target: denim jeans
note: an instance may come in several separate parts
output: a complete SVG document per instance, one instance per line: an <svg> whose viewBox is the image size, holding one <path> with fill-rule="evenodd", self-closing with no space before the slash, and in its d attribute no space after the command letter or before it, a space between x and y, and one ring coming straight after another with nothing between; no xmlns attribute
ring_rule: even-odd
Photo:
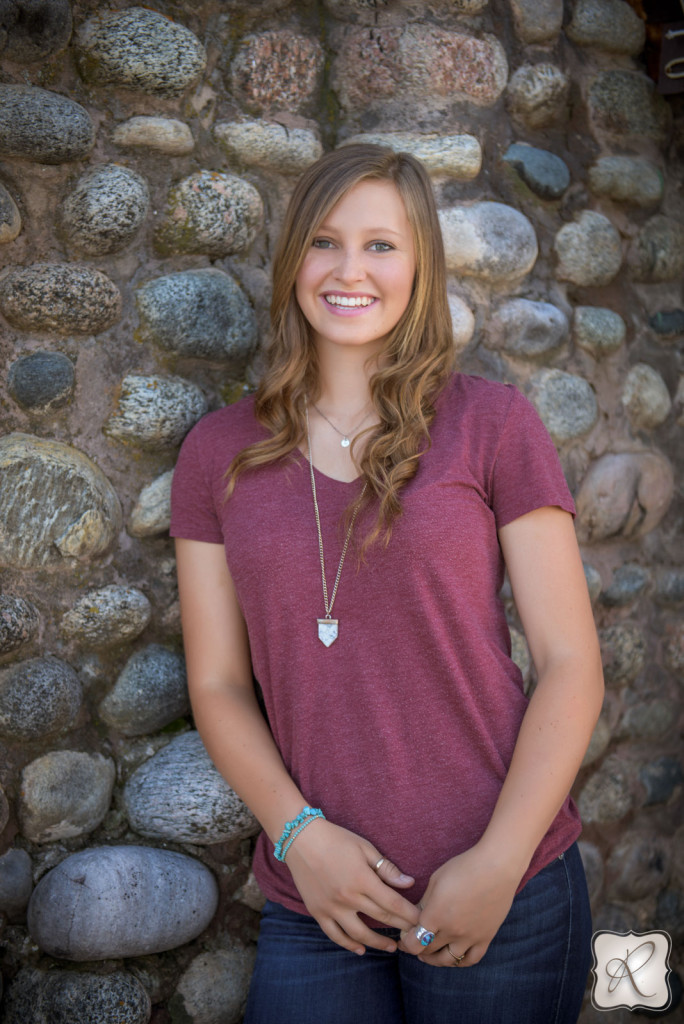
<svg viewBox="0 0 684 1024"><path fill-rule="evenodd" d="M314 920L269 901L264 908L257 955L244 1024L576 1024L591 962L591 920L583 867L575 844L530 880L514 900L511 910L481 961L471 967L440 968L424 964L404 952L387 953L368 948L363 957L342 949L328 938ZM397 935L391 928L382 933Z"/></svg>

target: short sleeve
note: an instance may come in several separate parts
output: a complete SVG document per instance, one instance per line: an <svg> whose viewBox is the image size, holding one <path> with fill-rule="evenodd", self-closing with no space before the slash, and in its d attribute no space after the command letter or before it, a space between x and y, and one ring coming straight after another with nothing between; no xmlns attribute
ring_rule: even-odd
<svg viewBox="0 0 684 1024"><path fill-rule="evenodd" d="M174 471L171 492L171 513L170 536L213 543L223 543L223 536L219 518L217 514L207 463L210 456L210 446L202 444L201 421L184 439Z"/></svg>
<svg viewBox="0 0 684 1024"><path fill-rule="evenodd" d="M559 457L552 440L533 405L516 389L511 387L512 397L505 420L492 470L490 485L490 500L498 528L531 511L546 506L558 506L575 516L575 506L563 472Z"/></svg>

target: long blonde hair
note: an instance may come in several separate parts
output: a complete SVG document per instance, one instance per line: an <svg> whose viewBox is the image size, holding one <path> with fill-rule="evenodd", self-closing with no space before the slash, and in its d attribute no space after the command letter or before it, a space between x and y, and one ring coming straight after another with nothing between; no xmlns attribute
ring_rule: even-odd
<svg viewBox="0 0 684 1024"><path fill-rule="evenodd" d="M380 422L365 432L366 444L359 468L367 484L361 506L377 504L376 522L364 541L363 550L381 534L389 541L393 521L401 514L400 488L416 474L421 453L430 445L429 428L434 415L434 400L452 371L454 359L453 333L446 292L446 273L442 237L430 180L423 166L412 156L375 145L348 145L323 156L303 173L289 202L273 264L272 337L266 353L266 368L255 397L255 415L271 436L242 450L233 460L228 471L230 494L240 473L283 458L300 446L306 434L305 405L319 396L318 363L311 330L295 298L295 281L320 223L348 191L364 180L393 182L403 200L413 234L416 268L412 295L404 313L388 337L382 366L369 381L371 398Z"/></svg>

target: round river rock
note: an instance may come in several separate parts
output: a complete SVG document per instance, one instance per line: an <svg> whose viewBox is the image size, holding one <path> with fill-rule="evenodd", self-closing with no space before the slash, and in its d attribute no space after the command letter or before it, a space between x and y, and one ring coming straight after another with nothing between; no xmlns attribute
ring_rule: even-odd
<svg viewBox="0 0 684 1024"><path fill-rule="evenodd" d="M62 208L62 225L68 241L79 251L90 256L101 256L119 252L132 241L146 218L149 206L149 192L145 178L133 171L120 165L110 164L93 168L82 176L64 202Z"/></svg>
<svg viewBox="0 0 684 1024"><path fill-rule="evenodd" d="M106 646L132 640L144 630L151 618L151 606L145 595L139 589L118 585L111 585L100 589L91 591L77 601L73 608L63 616L61 623L62 634L68 639L74 639L87 648Z"/></svg>
<svg viewBox="0 0 684 1024"><path fill-rule="evenodd" d="M80 334L95 334L106 329L118 320L121 313L121 295L116 285L105 273L90 267L71 264L37 263L28 267L11 270L0 279L0 310L12 326L31 331L55 332L61 335Z"/></svg>
<svg viewBox="0 0 684 1024"><path fill-rule="evenodd" d="M532 224L522 213L505 204L485 201L468 206L456 206L439 212L448 269L453 272L495 283L513 281L526 275L533 267L538 255L537 238Z"/></svg>
<svg viewBox="0 0 684 1024"><path fill-rule="evenodd" d="M60 750L50 752L28 764L22 772L22 784L19 805L19 819L22 834L30 841L38 844L62 840L84 835L94 830L101 823L109 808L113 791L116 769L113 761L101 755L69 750Z"/></svg>
<svg viewBox="0 0 684 1024"><path fill-rule="evenodd" d="M73 362L64 354L57 352L37 351L19 358L12 365L8 374L7 387L10 394L22 408L37 413L48 413L67 404L72 397L75 385L75 374Z"/></svg>
<svg viewBox="0 0 684 1024"><path fill-rule="evenodd" d="M58 164L86 158L94 145L95 133L93 124L86 110L76 102L64 96L35 86L0 84L0 156L22 158L46 164Z"/></svg>
<svg viewBox="0 0 684 1024"><path fill-rule="evenodd" d="M14 664L0 670L0 735L14 742L38 739L67 730L73 723L81 707L82 689L77 675L68 664L54 657L41 657Z"/></svg>
<svg viewBox="0 0 684 1024"><path fill-rule="evenodd" d="M117 408L105 425L104 432L122 442L127 442L151 451L162 451L179 446L189 429L209 410L206 397L199 387L187 380L173 376L165 377L154 375L129 374L121 383Z"/></svg>
<svg viewBox="0 0 684 1024"><path fill-rule="evenodd" d="M69 1024L146 1024L150 1020L151 1008L150 997L141 983L132 974L122 971L100 974L88 972L57 970L44 971L32 968L23 968L13 980L4 1002L4 1024Z"/></svg>
<svg viewBox="0 0 684 1024"><path fill-rule="evenodd" d="M130 657L113 688L100 704L99 712L104 721L126 736L136 736L159 730L176 719L188 713L190 709L184 657L158 644L151 644Z"/></svg>

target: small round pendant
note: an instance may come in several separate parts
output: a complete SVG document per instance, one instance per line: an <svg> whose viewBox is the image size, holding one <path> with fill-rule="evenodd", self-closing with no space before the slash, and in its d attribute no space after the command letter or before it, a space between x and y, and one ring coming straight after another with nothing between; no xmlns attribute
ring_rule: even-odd
<svg viewBox="0 0 684 1024"><path fill-rule="evenodd" d="M349 438L345 436L341 441L340 443L343 448L347 448L349 447L351 442Z"/></svg>

